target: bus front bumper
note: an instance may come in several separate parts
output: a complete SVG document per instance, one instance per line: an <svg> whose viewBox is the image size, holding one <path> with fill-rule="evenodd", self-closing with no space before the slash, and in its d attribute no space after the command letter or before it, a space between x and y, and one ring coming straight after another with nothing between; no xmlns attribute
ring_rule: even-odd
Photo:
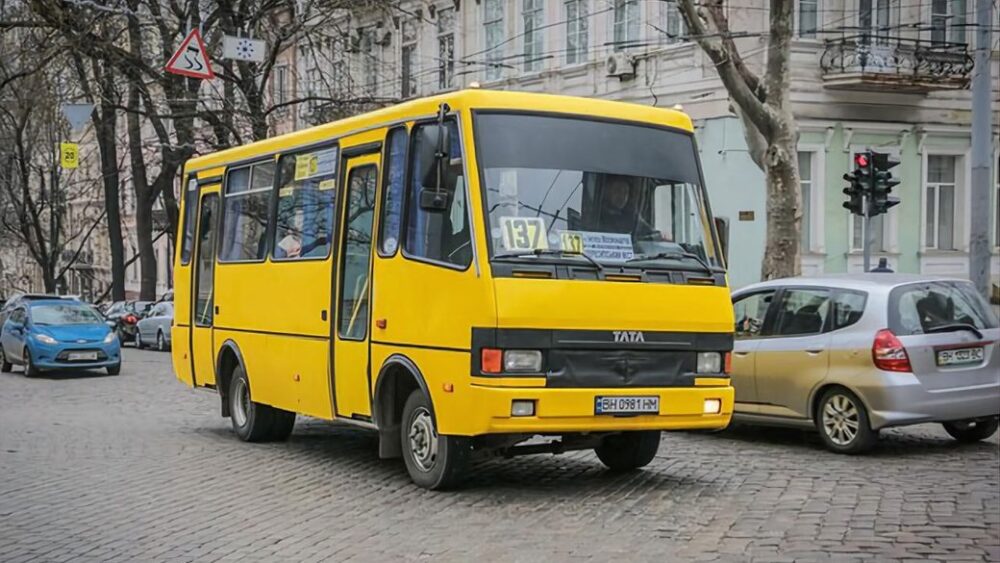
<svg viewBox="0 0 1000 563"><path fill-rule="evenodd" d="M472 408L462 409L461 420L439 421L442 433L469 435L509 433L554 434L577 432L596 432L642 430L720 429L728 426L733 412L734 390L727 378L711 378L690 387L654 388L559 388L488 386L474 383L469 388ZM595 403L599 397L659 397L659 414L595 414ZM524 401L533 402L533 414L526 416L515 416L512 411L516 401L522 406ZM459 432L447 432L446 427L451 427Z"/></svg>

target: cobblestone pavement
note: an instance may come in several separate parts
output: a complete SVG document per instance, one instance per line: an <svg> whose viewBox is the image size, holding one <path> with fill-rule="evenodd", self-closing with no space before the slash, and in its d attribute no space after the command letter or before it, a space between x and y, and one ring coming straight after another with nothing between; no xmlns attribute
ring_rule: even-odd
<svg viewBox="0 0 1000 563"><path fill-rule="evenodd" d="M413 561L532 561L591 560L684 561L885 560L1000 561L1000 458L997 440L961 447L934 425L885 432L880 448L866 457L845 457L824 451L815 435L796 431L737 428L718 434L665 433L659 456L647 470L626 475L608 474L590 451L558 456L530 456L478 465L464 490L446 493L427 492L410 484L400 461L378 461L373 435L318 420L301 419L288 443L253 445L237 442L212 393L189 390L173 378L167 354L128 350L122 376L55 375L29 380L18 372L0 375L0 561Z"/></svg>

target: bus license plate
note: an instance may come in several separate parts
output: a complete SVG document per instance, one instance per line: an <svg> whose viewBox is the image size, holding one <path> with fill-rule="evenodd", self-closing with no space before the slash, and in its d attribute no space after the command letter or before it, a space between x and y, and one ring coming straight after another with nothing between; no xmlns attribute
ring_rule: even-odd
<svg viewBox="0 0 1000 563"><path fill-rule="evenodd" d="M599 396L595 398L595 414L659 414L659 397L655 396Z"/></svg>
<svg viewBox="0 0 1000 563"><path fill-rule="evenodd" d="M967 348L946 350L939 350L937 353L937 365L942 366L981 363L984 359L984 347Z"/></svg>
<svg viewBox="0 0 1000 563"><path fill-rule="evenodd" d="M70 361L87 360L97 360L97 352L72 352L68 354L68 358Z"/></svg>

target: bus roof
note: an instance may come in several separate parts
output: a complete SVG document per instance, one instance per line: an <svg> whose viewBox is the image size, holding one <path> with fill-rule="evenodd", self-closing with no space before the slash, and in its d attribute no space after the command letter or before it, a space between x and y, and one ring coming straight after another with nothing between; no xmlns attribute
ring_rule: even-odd
<svg viewBox="0 0 1000 563"><path fill-rule="evenodd" d="M549 94L475 89L466 89L416 99L343 119L194 158L187 162L185 169L187 173L210 169L268 154L286 151L295 147L310 145L330 139L397 122L430 117L436 114L438 105L445 101L454 109L501 109L569 114L662 125L693 132L693 125L689 116L680 111L624 102Z"/></svg>

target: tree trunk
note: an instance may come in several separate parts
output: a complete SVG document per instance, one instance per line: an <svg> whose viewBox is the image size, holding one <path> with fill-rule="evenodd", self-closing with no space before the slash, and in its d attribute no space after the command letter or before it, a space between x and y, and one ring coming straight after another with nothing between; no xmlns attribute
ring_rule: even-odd
<svg viewBox="0 0 1000 563"><path fill-rule="evenodd" d="M767 234L764 258L761 272L763 280L795 276L800 275L800 229L802 214L802 206L797 165L797 135L791 120L782 119L769 145L765 156L767 188Z"/></svg>
<svg viewBox="0 0 1000 563"><path fill-rule="evenodd" d="M98 74L98 87L101 93L100 109L92 115L100 153L106 213L107 227L111 257L111 297L113 301L125 300L125 250L122 232L119 188L120 182L116 136L117 128L117 114L113 105L114 81L110 65L99 63L95 61L93 67Z"/></svg>
<svg viewBox="0 0 1000 563"><path fill-rule="evenodd" d="M140 265L140 300L156 300L157 267L152 234L153 229L151 188L148 182L143 152L142 134L139 110L139 100L138 87L131 81L128 87L128 111L126 116L128 143L133 185L136 200L135 227Z"/></svg>

